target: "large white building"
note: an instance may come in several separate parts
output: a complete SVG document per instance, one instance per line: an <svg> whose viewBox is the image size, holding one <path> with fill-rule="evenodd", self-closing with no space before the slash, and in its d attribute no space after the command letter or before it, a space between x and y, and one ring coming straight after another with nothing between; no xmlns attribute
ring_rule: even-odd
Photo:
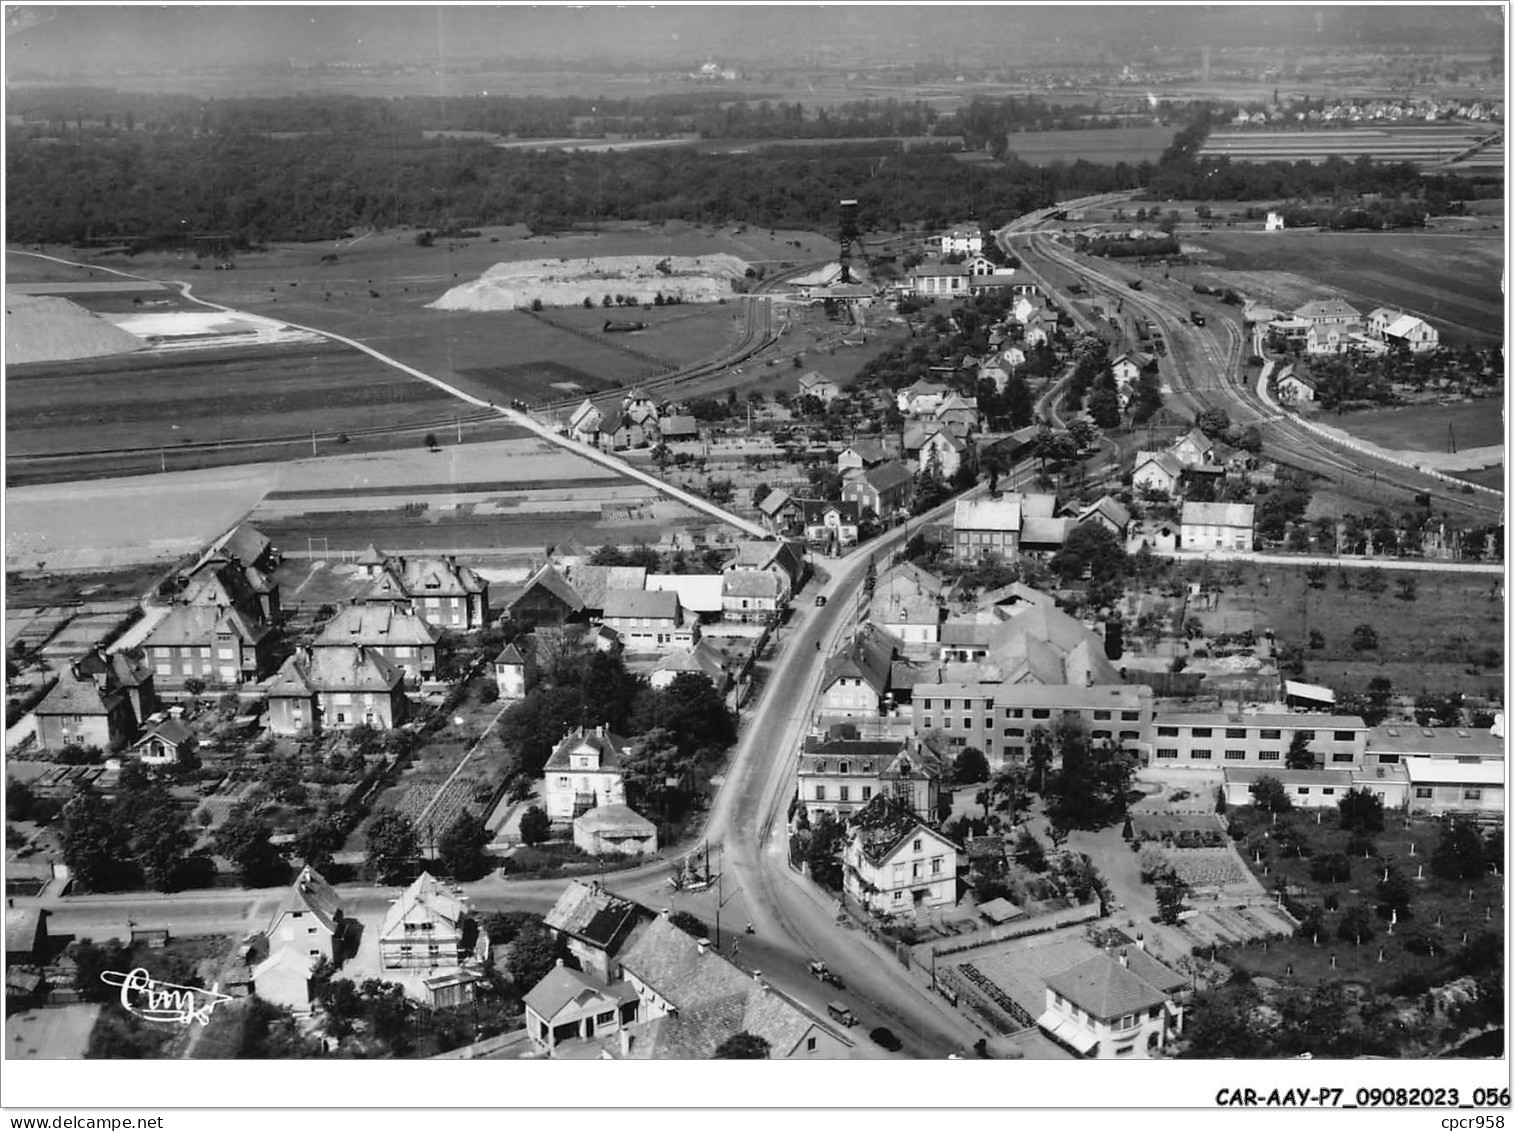
<svg viewBox="0 0 1515 1131"><path fill-rule="evenodd" d="M848 894L873 912L890 917L912 916L937 908L952 907L956 902L958 846L905 810L879 798L859 812L851 824L844 853L844 886Z"/></svg>

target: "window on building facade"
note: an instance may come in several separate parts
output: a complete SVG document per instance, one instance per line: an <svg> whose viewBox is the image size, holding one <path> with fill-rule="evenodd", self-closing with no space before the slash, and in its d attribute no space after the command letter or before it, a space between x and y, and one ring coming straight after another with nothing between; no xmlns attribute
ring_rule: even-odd
<svg viewBox="0 0 1515 1131"><path fill-rule="evenodd" d="M1269 751L1260 751L1258 756L1260 761L1276 761L1280 760L1280 751L1275 750Z"/></svg>
<svg viewBox="0 0 1515 1131"><path fill-rule="evenodd" d="M1463 799L1466 801L1481 801L1482 796L1482 792L1481 788L1465 788L1463 791Z"/></svg>
<svg viewBox="0 0 1515 1131"><path fill-rule="evenodd" d="M1242 727L1228 727L1225 731L1225 737L1234 739L1237 738L1245 738L1247 734L1246 728Z"/></svg>
<svg viewBox="0 0 1515 1131"><path fill-rule="evenodd" d="M1213 728L1196 726L1191 728L1191 737L1211 737Z"/></svg>
<svg viewBox="0 0 1515 1131"><path fill-rule="evenodd" d="M1095 739L1108 739L1112 738L1112 732L1109 730L1095 730L1091 732L1091 737Z"/></svg>
<svg viewBox="0 0 1515 1131"><path fill-rule="evenodd" d="M1316 737L1316 732L1313 730L1298 730L1294 733L1306 741L1313 741Z"/></svg>
<svg viewBox="0 0 1515 1131"><path fill-rule="evenodd" d="M1120 716L1122 721L1140 721L1140 711L1122 711Z"/></svg>
<svg viewBox="0 0 1515 1131"><path fill-rule="evenodd" d="M1231 749L1224 750L1224 758L1227 760L1235 760L1239 761L1245 759L1246 754L1245 750Z"/></svg>
<svg viewBox="0 0 1515 1131"><path fill-rule="evenodd" d="M1038 719L1046 719L1050 717L1050 709L1033 709L1030 717Z"/></svg>
<svg viewBox="0 0 1515 1131"><path fill-rule="evenodd" d="M1332 757L1332 762L1345 763L1350 763L1354 762L1354 755L1350 752L1335 752Z"/></svg>
<svg viewBox="0 0 1515 1131"><path fill-rule="evenodd" d="M1355 736L1354 732L1350 730L1337 730L1333 732L1333 737L1335 741L1352 741Z"/></svg>
<svg viewBox="0 0 1515 1131"><path fill-rule="evenodd" d="M841 786L839 789L839 801L846 802L850 800L850 788L847 786Z"/></svg>
<svg viewBox="0 0 1515 1131"><path fill-rule="evenodd" d="M917 838L913 841L912 850L918 852L922 849L922 838Z"/></svg>
<svg viewBox="0 0 1515 1131"><path fill-rule="evenodd" d="M1110 720L1113 714L1108 710L1096 710L1092 713L1095 720Z"/></svg>
<svg viewBox="0 0 1515 1131"><path fill-rule="evenodd" d="M1179 728L1175 726L1157 726L1157 735L1164 737L1177 737L1179 733Z"/></svg>
<svg viewBox="0 0 1515 1131"><path fill-rule="evenodd" d="M1175 748L1157 748L1155 752L1157 758L1177 758L1179 751Z"/></svg>
<svg viewBox="0 0 1515 1131"><path fill-rule="evenodd" d="M1417 787L1415 791L1415 797L1420 800L1430 800L1433 796L1433 789L1425 787Z"/></svg>
<svg viewBox="0 0 1515 1131"><path fill-rule="evenodd" d="M1193 749L1190 753L1191 760L1210 760L1213 752L1209 749Z"/></svg>
<svg viewBox="0 0 1515 1131"><path fill-rule="evenodd" d="M1322 796L1334 796L1336 791L1334 787L1322 787Z"/></svg>
<svg viewBox="0 0 1515 1131"><path fill-rule="evenodd" d="M1281 731L1276 728L1263 728L1260 732L1260 738L1267 740L1279 740L1281 737Z"/></svg>
<svg viewBox="0 0 1515 1131"><path fill-rule="evenodd" d="M815 788L815 800L820 801L824 801L826 798L826 791L824 785L817 785Z"/></svg>
<svg viewBox="0 0 1515 1131"><path fill-rule="evenodd" d="M872 786L862 786L862 800L867 801L871 799L872 795Z"/></svg>

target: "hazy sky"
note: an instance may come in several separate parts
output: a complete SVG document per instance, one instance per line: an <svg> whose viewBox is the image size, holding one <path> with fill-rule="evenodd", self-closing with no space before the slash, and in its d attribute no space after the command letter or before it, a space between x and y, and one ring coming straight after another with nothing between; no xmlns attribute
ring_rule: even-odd
<svg viewBox="0 0 1515 1131"><path fill-rule="evenodd" d="M613 58L676 66L710 57L737 60L766 56L770 64L828 55L874 61L964 58L965 63L1014 65L1036 56L1041 43L1114 52L1206 46L1382 41L1420 45L1459 40L1478 50L1500 51L1504 37L1501 8L1493 6L1296 6L1290 5L1069 7L1064 5L900 6L777 5L609 6L498 5L402 6L164 6L128 4L102 7L30 6L7 8L7 68L73 77L238 64L390 61L435 64L453 60L514 57Z"/></svg>

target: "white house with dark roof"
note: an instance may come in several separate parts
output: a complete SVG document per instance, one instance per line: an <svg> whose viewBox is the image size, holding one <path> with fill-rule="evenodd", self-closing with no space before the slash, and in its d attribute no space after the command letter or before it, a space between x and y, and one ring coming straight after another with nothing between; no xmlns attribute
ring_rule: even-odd
<svg viewBox="0 0 1515 1131"><path fill-rule="evenodd" d="M887 634L872 626L864 626L839 651L828 658L824 666L816 712L823 716L846 718L878 716L888 694L893 657L893 644Z"/></svg>
<svg viewBox="0 0 1515 1131"><path fill-rule="evenodd" d="M890 461L864 471L854 472L843 484L842 497L857 503L861 511L871 511L881 518L889 518L909 506L914 480L910 470L898 461Z"/></svg>
<svg viewBox="0 0 1515 1131"><path fill-rule="evenodd" d="M441 634L439 630L415 612L411 606L383 603L370 605L352 605L342 608L324 625L312 644L313 648L362 646L381 655L403 670L408 679L415 681L430 677L435 671L436 647Z"/></svg>
<svg viewBox="0 0 1515 1131"><path fill-rule="evenodd" d="M176 715L156 715L148 719L142 733L128 749L129 754L148 766L177 765L190 757L198 743L192 731L183 723L182 718Z"/></svg>
<svg viewBox="0 0 1515 1131"><path fill-rule="evenodd" d="M798 381L798 396L802 397L809 396L814 397L824 402L828 402L835 399L841 395L841 389L835 381L814 370L803 373Z"/></svg>
<svg viewBox="0 0 1515 1131"><path fill-rule="evenodd" d="M71 745L107 749L132 737L136 730L139 718L129 688L121 682L118 672L135 670L137 666L118 653L113 656L107 669L87 675L82 661L64 669L56 682L34 709L37 744L43 750L58 750ZM146 675L148 693L151 694L151 675Z"/></svg>
<svg viewBox="0 0 1515 1131"><path fill-rule="evenodd" d="M913 917L939 908L955 906L957 899L957 864L960 847L928 824L888 798L877 797L851 818L843 854L844 887L848 894L870 910L886 917Z"/></svg>
<svg viewBox="0 0 1515 1131"><path fill-rule="evenodd" d="M1087 507L1081 510L1077 517L1080 524L1093 522L1103 526L1124 540L1130 527L1131 519L1130 513L1121 503L1106 493Z"/></svg>
<svg viewBox="0 0 1515 1131"><path fill-rule="evenodd" d="M858 543L859 508L855 501L843 499L838 501L818 500L801 500L801 517L807 542L833 552Z"/></svg>
<svg viewBox="0 0 1515 1131"><path fill-rule="evenodd" d="M1180 547L1185 550L1225 550L1250 552L1253 548L1254 503L1237 503L1184 502L1180 515Z"/></svg>
<svg viewBox="0 0 1515 1131"><path fill-rule="evenodd" d="M534 637L524 634L505 646L494 659L493 666L497 689L500 699L509 701L523 699L535 681L536 671L536 650Z"/></svg>
<svg viewBox="0 0 1515 1131"><path fill-rule="evenodd" d="M388 555L370 545L361 561L368 581L356 600L369 604L408 604L419 615L437 627L465 631L483 627L490 614L488 583L470 567L458 565L455 558L412 558Z"/></svg>
<svg viewBox="0 0 1515 1131"><path fill-rule="evenodd" d="M1102 953L1046 979L1046 1009L1037 1022L1039 1029L1087 1059L1153 1059L1182 1033L1183 1007L1177 996L1186 989L1188 980L1134 946L1115 958Z"/></svg>
<svg viewBox="0 0 1515 1131"><path fill-rule="evenodd" d="M568 425L569 434L575 439L588 444L596 444L600 426L604 418L603 414L587 397L571 415Z"/></svg>
<svg viewBox="0 0 1515 1131"><path fill-rule="evenodd" d="M704 676L720 694L725 692L729 676L721 652L705 640L701 640L690 648L671 653L662 658L649 676L649 685L656 690L666 688L681 674L691 674Z"/></svg>
<svg viewBox="0 0 1515 1131"><path fill-rule="evenodd" d="M1215 444L1206 434L1197 428L1193 428L1186 434L1174 441L1169 450L1185 467L1212 462L1214 458Z"/></svg>
<svg viewBox="0 0 1515 1131"><path fill-rule="evenodd" d="M558 822L567 822L598 806L624 804L626 799L621 764L631 751L629 741L608 731L603 725L592 728L575 728L560 741L544 765L545 809L551 819Z"/></svg>
<svg viewBox="0 0 1515 1131"><path fill-rule="evenodd" d="M606 590L604 601L603 624L617 633L628 651L666 651L689 647L699 639L699 625L685 622L677 591Z"/></svg>
<svg viewBox="0 0 1515 1131"><path fill-rule="evenodd" d="M904 447L906 454L919 472L933 466L942 479L949 480L957 473L966 457L967 445L963 439L952 434L947 428L933 422L925 425L915 425L906 429L904 436Z"/></svg>
<svg viewBox="0 0 1515 1131"><path fill-rule="evenodd" d="M1184 466L1177 456L1168 451L1138 451L1132 475L1133 488L1153 491L1171 495L1181 482Z"/></svg>
<svg viewBox="0 0 1515 1131"><path fill-rule="evenodd" d="M323 957L333 962L341 961L346 927L340 898L333 887L314 869L306 864L288 888L274 912L264 933L271 952L283 947L294 948L307 957Z"/></svg>
<svg viewBox="0 0 1515 1131"><path fill-rule="evenodd" d="M983 250L983 235L981 229L971 224L957 226L941 234L939 238L940 254L944 256L954 254L979 255Z"/></svg>
<svg viewBox="0 0 1515 1131"><path fill-rule="evenodd" d="M897 393L897 406L900 412L908 416L931 416L950 391L946 385L921 378Z"/></svg>
<svg viewBox="0 0 1515 1131"><path fill-rule="evenodd" d="M1286 405L1315 401L1317 394L1317 382L1311 375L1296 371L1295 366L1289 365L1276 377L1275 384L1279 401Z"/></svg>
<svg viewBox="0 0 1515 1131"><path fill-rule="evenodd" d="M1410 315L1402 315L1383 329L1382 337L1389 344L1401 346L1412 353L1433 352L1439 347L1439 332L1423 319Z"/></svg>
<svg viewBox="0 0 1515 1131"><path fill-rule="evenodd" d="M844 448L837 455L836 466L841 471L871 468L882 463L889 457L879 440L855 440Z"/></svg>

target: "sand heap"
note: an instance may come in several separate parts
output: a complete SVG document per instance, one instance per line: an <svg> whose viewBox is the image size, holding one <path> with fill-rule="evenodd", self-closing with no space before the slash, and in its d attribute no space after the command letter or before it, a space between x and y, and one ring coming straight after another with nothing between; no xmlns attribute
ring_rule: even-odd
<svg viewBox="0 0 1515 1131"><path fill-rule="evenodd" d="M147 348L146 342L97 315L64 298L26 295L8 291L5 304L4 352L6 364L80 359L126 353Z"/></svg>
<svg viewBox="0 0 1515 1131"><path fill-rule="evenodd" d="M743 260L725 253L697 257L679 256L612 256L578 259L540 259L495 264L477 280L452 288L428 306L441 310L492 311L528 307L538 298L544 306L581 306L586 296L599 308L605 295L625 295L640 303L651 303L658 293L687 302L712 302L733 294L732 281L743 278L748 266Z"/></svg>

